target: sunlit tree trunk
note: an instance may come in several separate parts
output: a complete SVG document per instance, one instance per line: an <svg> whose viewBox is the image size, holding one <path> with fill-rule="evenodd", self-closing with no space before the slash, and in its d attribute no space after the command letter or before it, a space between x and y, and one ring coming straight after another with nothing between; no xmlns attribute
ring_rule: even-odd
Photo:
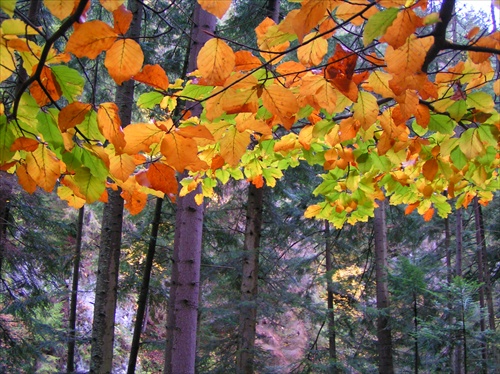
<svg viewBox="0 0 500 374"><path fill-rule="evenodd" d="M237 366L238 373L245 374L249 374L254 372L254 361L257 307L256 300L258 292L259 255L262 221L263 199L263 188L258 188L250 183L248 193L245 234L241 283L241 295L239 331Z"/></svg>
<svg viewBox="0 0 500 374"><path fill-rule="evenodd" d="M72 287L71 291L70 308L68 326L68 341L67 364L67 373L71 373L75 371L74 361L75 347L77 307L78 294L79 278L80 265L82 242L82 236L84 221L84 206L79 211L77 227L75 250L73 265Z"/></svg>
<svg viewBox="0 0 500 374"><path fill-rule="evenodd" d="M90 373L102 374L111 373L112 369L114 334L115 314L116 306L122 226L124 201L120 195L121 191L108 189L108 202L104 206L101 230L101 236L98 263L98 270L96 282L96 291L91 342ZM130 80L117 87L115 97L115 102L118 106L120 119L123 127L130 125L134 98L134 82ZM129 37L139 37L142 15L142 3L138 1L129 1L129 8L134 16L128 33Z"/></svg>
<svg viewBox="0 0 500 374"><path fill-rule="evenodd" d="M161 215L163 199L157 197L151 229L150 239L143 272L141 287L137 303L137 309L133 335L130 351L127 373L130 374L134 374L136 366L140 345L140 339L147 305L151 273L153 266L153 262L155 254L159 227L161 219Z"/></svg>
<svg viewBox="0 0 500 374"><path fill-rule="evenodd" d="M176 217L176 222L170 293L167 321L167 338L165 352L165 359L164 374L191 374L195 372L197 322L198 316L199 291L203 219L204 210L202 205L198 205L195 200L195 195L201 192L201 186L185 196L178 198ZM205 11L196 3L192 19L193 23L188 68L188 72L196 70L196 61L199 51L210 38L215 29L216 17ZM201 114L201 105L190 109L194 116Z"/></svg>
<svg viewBox="0 0 500 374"><path fill-rule="evenodd" d="M387 231L385 209L385 201L377 201L379 207L375 209L374 227L375 243L375 263L376 289L377 309L379 313L377 320L377 330L379 363L379 373L384 374L390 374L394 373L393 364L391 331L389 325L389 316L387 315L390 304L388 288L387 269L388 264L387 253Z"/></svg>

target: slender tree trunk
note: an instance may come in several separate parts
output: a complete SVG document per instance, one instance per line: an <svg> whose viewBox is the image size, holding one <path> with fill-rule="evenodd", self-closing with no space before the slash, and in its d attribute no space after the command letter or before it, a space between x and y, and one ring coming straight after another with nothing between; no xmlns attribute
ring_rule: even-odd
<svg viewBox="0 0 500 374"><path fill-rule="evenodd" d="M445 237L444 242L446 254L446 268L447 284L450 288L452 283L453 278L452 257L451 238L450 221L448 217L444 220L445 226ZM453 366L454 354L454 346L455 336L449 336L450 348L448 351L448 358L447 367L450 371ZM447 296L448 300L447 304L448 308L448 313L446 317L449 326L451 326L453 322L453 316L451 312L453 308L452 302L451 301L453 296L449 290Z"/></svg>
<svg viewBox="0 0 500 374"><path fill-rule="evenodd" d="M2 279L3 266L7 243L7 237L10 213L10 199L11 199L14 176L3 171L0 171L0 279Z"/></svg>
<svg viewBox="0 0 500 374"><path fill-rule="evenodd" d="M486 324L484 312L486 308L485 307L485 295L484 272L485 274L484 266L484 262L482 250L482 246L484 241L484 236L483 238L480 226L479 207L478 199L476 196L474 199L474 213L475 223L476 245L477 251L478 273L478 281L481 285L479 289L479 301L481 310L480 323L480 329L484 339L481 344L482 362L482 372L485 374L487 373L487 362L488 358L487 349L487 344L485 338Z"/></svg>
<svg viewBox="0 0 500 374"><path fill-rule="evenodd" d="M462 277L462 231L463 227L462 218L462 210L457 208L456 215L456 247L455 270L455 275L458 277ZM459 374L462 373L463 357L463 337L461 333L458 335L456 340L458 344L455 346L454 357L454 370L455 374Z"/></svg>
<svg viewBox="0 0 500 374"><path fill-rule="evenodd" d="M419 352L418 333L418 312L417 295L415 291L413 293L413 301L414 323L414 370L415 374L418 374L419 370L420 362Z"/></svg>
<svg viewBox="0 0 500 374"><path fill-rule="evenodd" d="M129 374L134 374L136 366L138 354L140 346L140 339L143 325L144 317L146 311L149 291L149 286L155 253L159 227L161 219L161 215L163 199L157 197L151 231L150 239L143 274L142 282L137 304L138 305L131 346L127 372Z"/></svg>
<svg viewBox="0 0 500 374"><path fill-rule="evenodd" d="M258 286L259 254L262 222L263 200L263 188L258 188L250 183L248 193L245 236L242 273L241 282L241 298L239 330L238 355L237 360L237 372L241 374L250 374L254 372L254 361L257 303Z"/></svg>
<svg viewBox="0 0 500 374"><path fill-rule="evenodd" d="M94 308L94 316L91 342L90 373L105 374L112 372L115 314L116 307L121 239L124 201L120 195L121 191L108 189L108 203L104 206L101 230L101 236L96 284L96 294ZM134 82L130 80L117 87L115 97L115 101L119 109L119 114L123 127L130 125L133 105ZM128 33L129 37L139 37L142 14L142 3L135 1L129 1L129 8L134 16Z"/></svg>
<svg viewBox="0 0 500 374"><path fill-rule="evenodd" d="M391 330L389 326L389 322L388 309L390 305L388 288L387 269L388 264L387 255L387 231L385 211L385 201L378 201L379 207L375 209L374 227L375 233L375 259L376 287L377 309L379 313L377 320L377 332L379 360L379 373L384 374L394 374L392 351L392 343Z"/></svg>
<svg viewBox="0 0 500 374"><path fill-rule="evenodd" d="M79 276L82 242L82 236L84 220L84 206L79 211L77 226L77 233L73 268L72 285L70 305L70 310L68 332L68 342L67 365L67 373L71 373L75 371L74 361L75 349L76 325L77 302L78 296Z"/></svg>
<svg viewBox="0 0 500 374"><path fill-rule="evenodd" d="M165 352L165 359L164 374L191 374L195 372L197 322L198 312L201 254L204 205L198 205L195 201L195 195L201 192L201 185L198 188L187 195L178 198L176 217L176 222L170 293L167 321L167 338ZM188 71L194 71L196 67L196 61L199 51L210 38L215 29L216 17L205 11L196 2L194 13L188 67ZM192 109L193 115L198 115L202 112L199 105Z"/></svg>
<svg viewBox="0 0 500 374"><path fill-rule="evenodd" d="M327 277L327 309L328 329L329 351L329 356L331 363L331 374L338 374L337 363L336 338L335 316L333 292L333 288L331 276L333 268L332 261L332 249L330 237L330 223L326 220L324 224L325 232L325 257Z"/></svg>

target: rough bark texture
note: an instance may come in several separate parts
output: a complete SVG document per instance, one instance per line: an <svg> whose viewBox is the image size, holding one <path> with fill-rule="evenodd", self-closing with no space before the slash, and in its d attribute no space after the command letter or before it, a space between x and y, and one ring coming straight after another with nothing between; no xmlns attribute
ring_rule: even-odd
<svg viewBox="0 0 500 374"><path fill-rule="evenodd" d="M389 325L389 318L386 314L390 305L388 288L387 269L387 230L385 212L385 203L382 201L378 201L379 207L375 209L374 227L375 243L375 261L376 283L376 291L377 307L379 314L377 321L377 330L379 363L379 373L384 374L390 374L394 373L392 352L392 342L391 331Z"/></svg>
<svg viewBox="0 0 500 374"><path fill-rule="evenodd" d="M121 191L108 190L108 202L104 207L101 230L101 236L96 284L96 294L94 308L94 315L92 331L90 373L105 374L112 372L115 315L117 294L122 225L124 201L120 195ZM130 124L133 104L134 81L127 81L116 88L115 101L119 109L119 113L123 128ZM129 37L138 37L140 33L140 27L142 16L142 3L135 1L131 1L128 6L134 16L128 33Z"/></svg>
<svg viewBox="0 0 500 374"><path fill-rule="evenodd" d="M177 203L176 222L170 294L168 309L164 374L193 374L195 370L197 323L199 298L199 289L202 237L203 219L203 205L198 205L193 198L202 191L200 185L196 190L183 197L179 197ZM201 9L200 5L196 4L192 19L193 23L188 68L189 72L196 69L196 59L201 48L210 38L215 29L216 17ZM194 115L201 113L201 105L190 109Z"/></svg>
<svg viewBox="0 0 500 374"><path fill-rule="evenodd" d="M256 187L250 183L248 193L245 235L243 257L242 275L241 280L241 301L239 313L239 333L237 367L238 373L245 374L249 374L254 372L255 338L256 330L257 300L258 288L259 255L262 224L263 198L264 190Z"/></svg>
<svg viewBox="0 0 500 374"><path fill-rule="evenodd" d="M140 292L137 304L138 305L131 346L127 372L129 374L134 374L136 366L138 353L140 346L140 338L145 314L146 310L149 290L149 286L154 257L155 253L159 227L161 219L161 212L163 199L157 198L151 230L151 234L143 274Z"/></svg>
<svg viewBox="0 0 500 374"><path fill-rule="evenodd" d="M82 242L82 234L84 222L84 206L79 211L77 226L77 233L73 266L72 287L71 293L70 308L68 327L68 342L67 365L67 373L72 373L75 369L74 362L75 346L76 324L77 301L78 297L79 274Z"/></svg>

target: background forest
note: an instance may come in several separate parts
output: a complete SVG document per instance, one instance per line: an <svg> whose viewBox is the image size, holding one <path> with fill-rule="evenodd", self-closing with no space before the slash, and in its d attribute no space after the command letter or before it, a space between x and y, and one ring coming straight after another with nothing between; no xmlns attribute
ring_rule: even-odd
<svg viewBox="0 0 500 374"><path fill-rule="evenodd" d="M213 197L202 200L202 235L198 306L195 310L195 373L492 373L500 369L500 335L497 330L500 304L500 202L496 191L488 204L472 194L467 208L452 199L453 209L448 216L418 214L410 204L394 205L379 201L372 218L344 225L303 216L307 208L323 202L314 190L324 180L322 163L283 157L261 174L261 186L256 177L238 178L238 171L228 169L226 184L203 185L204 190L213 189ZM110 192L107 204L100 201L75 208L76 197L67 198L39 186L28 192L19 174L11 174L1 161L0 180L0 373L89 373L169 373L169 344L176 346L166 327L171 325L169 310L177 308L172 286L179 271L176 250L181 211L190 205L174 198L178 185L165 187L164 194L148 195L140 202L142 209L134 209L134 199L126 199L126 210L116 202L121 194ZM192 68L197 6L194 1L130 0L125 3L134 15L126 35L140 43L146 63L161 65L168 74L168 82L180 85ZM171 103L133 80L117 87L103 57L73 59L66 64L83 75L69 75L69 81L85 80L81 102L100 103L115 99L122 117L125 106L130 108L128 124L181 116L181 105L169 113ZM234 51L260 49L254 31L266 16L278 23L302 5L296 1L235 0L226 14L203 35L231 41ZM466 36L475 24L486 32L496 32L498 11L485 12L456 3L447 36L457 43L466 43ZM43 28L46 37L57 32L63 23L55 14L50 1L16 0L14 17ZM356 50L364 48L358 28L347 25L329 40L327 57L335 53L335 41ZM15 97L27 75L18 69L15 74L0 83L1 101L6 108L14 107ZM112 278L99 280L106 258L111 262L118 255L117 270L116 300L110 300L104 287ZM98 337L96 317L97 305L111 306L115 326L101 327L105 337ZM117 22L96 0L85 13L86 19ZM484 88L497 108L500 100L489 83L498 81L499 59L493 58L494 75ZM112 344L112 370L105 370L106 355L97 348L100 338ZM443 2L428 0L427 14L440 11ZM450 56L436 56L436 66L447 66ZM40 114L60 109L53 103L46 103ZM55 46L63 51L69 39L57 39ZM119 215L119 230L108 219ZM0 19L8 19L6 8L1 8ZM130 94L133 106L121 99ZM258 136L248 146L257 148ZM274 131L283 137L283 127ZM195 228L187 236L197 236ZM457 53L451 60L464 58ZM498 130L492 134L498 143ZM283 63L295 58L287 55Z"/></svg>

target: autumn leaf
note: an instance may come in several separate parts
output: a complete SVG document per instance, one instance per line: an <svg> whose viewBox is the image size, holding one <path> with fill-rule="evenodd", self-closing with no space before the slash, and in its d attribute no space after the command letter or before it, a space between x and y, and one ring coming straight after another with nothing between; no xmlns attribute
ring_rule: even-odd
<svg viewBox="0 0 500 374"><path fill-rule="evenodd" d="M198 160L198 150L196 142L192 139L175 134L175 132L172 132L165 135L161 144L161 153L166 157L167 163L179 172L183 172L190 164L195 164Z"/></svg>
<svg viewBox="0 0 500 374"><path fill-rule="evenodd" d="M320 21L325 17L327 9L331 11L338 5L339 1L317 0L311 0L304 3L295 17L293 24L294 30L298 38L299 42L301 42L306 34L310 32L313 27L317 26Z"/></svg>
<svg viewBox="0 0 500 374"><path fill-rule="evenodd" d="M61 132L65 132L69 129L74 127L82 122L87 114L92 108L91 104L87 104L79 102L74 102L62 108L58 115L58 124Z"/></svg>
<svg viewBox="0 0 500 374"><path fill-rule="evenodd" d="M474 128L470 128L463 133L460 137L459 144L460 149L469 160L477 157L485 153L485 148L480 138L478 130Z"/></svg>
<svg viewBox="0 0 500 374"><path fill-rule="evenodd" d="M384 34L387 29L393 22L396 18L398 14L399 10L396 8L390 8L383 11L377 13L368 19L368 22L367 22L363 32L363 40L364 46L368 46L373 40L380 36Z"/></svg>
<svg viewBox="0 0 500 374"><path fill-rule="evenodd" d="M70 52L78 58L87 57L94 60L100 53L109 49L112 47L118 36L117 32L107 24L98 20L82 23L69 38L66 48L66 52Z"/></svg>
<svg viewBox="0 0 500 374"><path fill-rule="evenodd" d="M76 2L69 0L44 0L44 4L47 9L51 12L51 14L58 18L59 20L63 20L69 16L72 12Z"/></svg>
<svg viewBox="0 0 500 374"><path fill-rule="evenodd" d="M140 72L144 60L144 56L140 45L135 41L131 39L122 39L115 42L111 48L106 52L106 56L104 63L110 75L115 81L119 85L130 79L135 75Z"/></svg>
<svg viewBox="0 0 500 374"><path fill-rule="evenodd" d="M177 130L177 134L182 136L186 138L201 138L210 140L214 140L214 138L210 131L204 126L202 125L198 125L194 126L185 126L181 127Z"/></svg>
<svg viewBox="0 0 500 374"><path fill-rule="evenodd" d="M108 11L111 12L113 12L121 7L124 2L126 0L99 0L101 5Z"/></svg>
<svg viewBox="0 0 500 374"><path fill-rule="evenodd" d="M154 65L145 65L142 69L142 71L138 73L133 76L134 80L141 82L155 88L166 91L168 89L169 83L168 77L166 73L160 65L156 64Z"/></svg>
<svg viewBox="0 0 500 374"><path fill-rule="evenodd" d="M220 19L222 18L229 8L231 4L231 0L198 0L199 5L206 11L214 15Z"/></svg>
<svg viewBox="0 0 500 374"><path fill-rule="evenodd" d="M357 60L357 54L348 50L344 49L340 43L337 42L334 55L330 57L327 63L327 67L325 69L325 78L330 82L343 94L353 102L357 102L358 92L358 88L352 79Z"/></svg>
<svg viewBox="0 0 500 374"><path fill-rule="evenodd" d="M220 154L230 166L236 166L239 162L242 156L245 152L250 142L250 134L245 131L240 133L234 125L228 128L226 133L219 143L220 145Z"/></svg>
<svg viewBox="0 0 500 374"><path fill-rule="evenodd" d="M139 213L143 210L147 203L148 198L147 194L143 192L136 188L137 189L123 189L121 195L125 202L124 207L131 213L129 214L135 215Z"/></svg>
<svg viewBox="0 0 500 374"><path fill-rule="evenodd" d="M406 43L407 38L411 36L417 29L423 26L423 20L417 15L413 9L404 9L397 13L397 17L387 29L384 35L380 40L382 42L386 42L394 48L396 49L402 46ZM397 8L390 8L383 13L391 11Z"/></svg>
<svg viewBox="0 0 500 374"><path fill-rule="evenodd" d="M438 171L438 163L436 159L434 158L430 158L432 159L427 160L422 167L422 173L427 180L432 181L433 181Z"/></svg>
<svg viewBox="0 0 500 374"><path fill-rule="evenodd" d="M54 102L60 99L62 93L59 84L56 79L52 71L49 67L44 66L41 72L39 82L38 80L32 83L30 87L30 92L33 97L36 101L39 106L44 106L54 101ZM40 86L40 81L43 86L45 90ZM48 93L50 97L46 95Z"/></svg>
<svg viewBox="0 0 500 374"><path fill-rule="evenodd" d="M262 96L263 104L272 114L276 116L278 120L286 129L290 129L295 122L295 116L299 108L296 98L291 91L278 84L273 84L268 87L263 87Z"/></svg>
<svg viewBox="0 0 500 374"><path fill-rule="evenodd" d="M93 175L88 168L84 167L76 169L74 176L68 178L76 185L80 194L85 197L88 204L92 203L100 199L105 190L105 182L101 179Z"/></svg>
<svg viewBox="0 0 500 374"><path fill-rule="evenodd" d="M15 151L22 150L29 152L33 152L37 149L40 144L38 140L25 137L21 137L16 139L13 143L10 148L11 151Z"/></svg>
<svg viewBox="0 0 500 374"><path fill-rule="evenodd" d="M16 69L16 65L15 58L12 52L4 44L0 42L0 82L2 82L10 77Z"/></svg>
<svg viewBox="0 0 500 374"><path fill-rule="evenodd" d="M166 132L154 124L150 123L137 123L125 127L123 131L126 144L122 151L131 155L137 154L140 151L148 153L150 152L151 145L161 143L162 139Z"/></svg>
<svg viewBox="0 0 500 374"><path fill-rule="evenodd" d="M131 11L126 8L122 5L120 5L113 10L114 24L114 31L119 34L125 35L129 29L133 16ZM115 1L116 2L123 2L123 0Z"/></svg>
<svg viewBox="0 0 500 374"><path fill-rule="evenodd" d="M129 177L135 169L137 165L133 156L124 153L119 155L110 155L110 164L109 171L111 176L123 182L125 182Z"/></svg>
<svg viewBox="0 0 500 374"><path fill-rule="evenodd" d="M97 115L97 119L99 128L101 132L115 147L117 153L121 153L126 144L124 134L121 127L121 120L119 116L118 109L117 105L112 102L108 103L102 103L99 107Z"/></svg>
<svg viewBox="0 0 500 374"><path fill-rule="evenodd" d="M26 167L25 164L19 163L18 162L16 169L16 174L18 179L18 183L22 186L25 191L31 194L35 192L37 187L36 183L30 175L29 175Z"/></svg>
<svg viewBox="0 0 500 374"><path fill-rule="evenodd" d="M301 63L308 67L317 65L321 64L322 61L327 52L328 47L328 43L325 39L317 37L317 33L311 33L304 38L304 42L310 42L298 48L297 53L298 58Z"/></svg>
<svg viewBox="0 0 500 374"><path fill-rule="evenodd" d="M241 51L235 51L235 64L234 71L249 71L258 68L262 66L262 62L260 61L258 57L254 56L250 51Z"/></svg>
<svg viewBox="0 0 500 374"><path fill-rule="evenodd" d="M208 84L222 84L229 76L233 70L235 65L235 55L232 49L223 41L214 37L208 41L201 49L197 58L197 63L198 69L202 76Z"/></svg>
<svg viewBox="0 0 500 374"><path fill-rule="evenodd" d="M48 192L52 192L60 175L60 164L55 154L44 145L40 144L36 150L32 152L28 152L26 156L26 168L27 172L37 185Z"/></svg>
<svg viewBox="0 0 500 374"><path fill-rule="evenodd" d="M352 109L354 113L353 114L354 119L358 120L362 127L366 129L376 121L379 111L379 107L376 98L371 94L367 92L361 91L358 97L358 101L353 105Z"/></svg>
<svg viewBox="0 0 500 374"><path fill-rule="evenodd" d="M178 185L175 170L171 167L160 162L156 162L151 164L146 172L145 172L151 188L162 192L168 195L173 195L177 194L178 190Z"/></svg>
<svg viewBox="0 0 500 374"><path fill-rule="evenodd" d="M68 205L76 209L79 209L85 205L86 201L86 200L76 195L74 191L70 188L64 185L62 185L57 188L57 194L61 200L67 201Z"/></svg>

